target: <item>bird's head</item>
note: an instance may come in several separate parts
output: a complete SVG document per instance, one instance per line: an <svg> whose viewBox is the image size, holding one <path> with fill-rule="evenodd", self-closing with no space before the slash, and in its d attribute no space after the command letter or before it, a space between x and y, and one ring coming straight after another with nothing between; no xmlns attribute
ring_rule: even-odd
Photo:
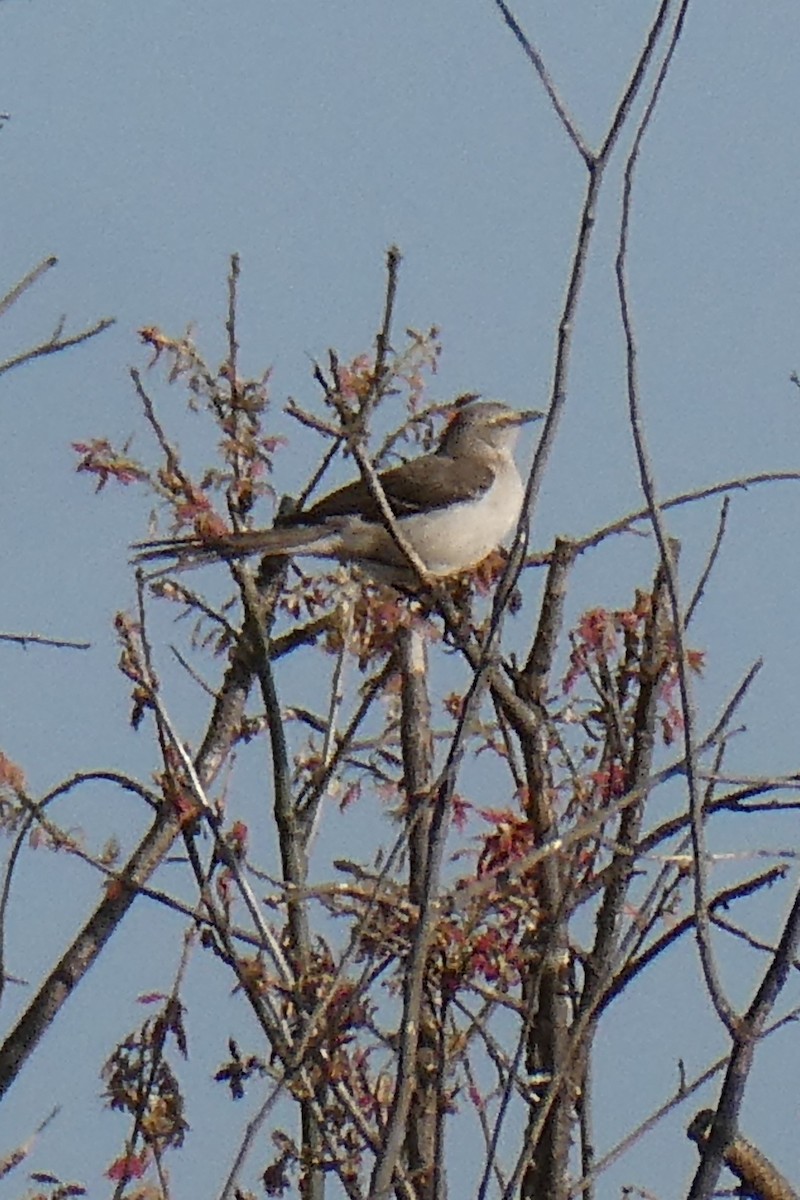
<svg viewBox="0 0 800 1200"><path fill-rule="evenodd" d="M495 450L511 452L516 442L520 426L542 418L543 413L532 410L516 410L499 401L480 401L470 397L469 402L463 403L457 410L443 433L440 449L445 454L462 454L480 446L488 446Z"/></svg>

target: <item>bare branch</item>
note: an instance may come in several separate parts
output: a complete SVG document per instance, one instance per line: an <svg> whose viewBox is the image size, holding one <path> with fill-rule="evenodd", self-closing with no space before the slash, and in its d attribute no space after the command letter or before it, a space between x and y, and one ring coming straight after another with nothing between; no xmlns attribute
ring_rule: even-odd
<svg viewBox="0 0 800 1200"><path fill-rule="evenodd" d="M778 945L747 1012L737 1023L732 1036L733 1046L717 1108L701 1153L701 1159L686 1200L709 1200L714 1190L726 1149L736 1137L738 1117L756 1046L763 1033L767 1020L788 977L800 943L800 889L798 889Z"/></svg>
<svg viewBox="0 0 800 1200"><path fill-rule="evenodd" d="M728 1055L724 1054L692 1080L686 1080L681 1072L679 1083L673 1094L596 1163L591 1175L576 1182L570 1189L570 1198L582 1196L591 1185L610 1166L662 1122L663 1118L698 1091L724 1070L728 1062ZM797 1021L800 1010L795 1011L775 1022L763 1035L767 1037L785 1028L787 1024Z"/></svg>
<svg viewBox="0 0 800 1200"><path fill-rule="evenodd" d="M93 645L89 642L50 638L39 634L22 634L0 633L0 641L13 643L21 645L25 648L29 645L40 645L55 648L65 648L81 650L88 650Z"/></svg>
<svg viewBox="0 0 800 1200"><path fill-rule="evenodd" d="M726 531L730 498L725 496L721 509L716 536L703 571L684 615L684 627L688 629L695 611L702 599L707 584L720 551L722 542Z"/></svg>
<svg viewBox="0 0 800 1200"><path fill-rule="evenodd" d="M97 336L115 324L115 318L103 318L76 334L64 337L62 333L62 326L58 326L50 338L36 346L21 352L17 355L0 363L0 376L11 370L35 359L57 353L70 347L81 344Z"/></svg>
<svg viewBox="0 0 800 1200"><path fill-rule="evenodd" d="M0 319L12 307L14 303L48 271L57 265L58 259L54 256L50 256L44 259L16 284L10 290L4 297L0 298Z"/></svg>
<svg viewBox="0 0 800 1200"><path fill-rule="evenodd" d="M800 1200L798 1194L764 1154L755 1145L739 1134L734 1134L726 1144L723 1151L724 1163L737 1177L749 1196L756 1200ZM691 1121L687 1130L687 1136L703 1149L709 1138L714 1116L713 1110L702 1110Z"/></svg>
<svg viewBox="0 0 800 1200"><path fill-rule="evenodd" d="M564 129L588 167L592 166L594 157L573 119L562 102L549 73L539 52L525 34L504 0L495 0L496 5L502 15L504 20L533 66Z"/></svg>
<svg viewBox="0 0 800 1200"><path fill-rule="evenodd" d="M709 993L720 1020L731 1033L735 1022L733 1009L724 994L713 957L706 904L706 855L702 816L702 802L696 779L695 720L684 634L685 624L680 602L675 557L656 496L654 473L646 443L641 409L637 359L637 347L634 335L627 277L628 243L634 177L643 140L648 129L680 39L689 0L683 0L651 95L642 117L625 167L622 208L616 269L620 313L625 337L629 418L639 470L641 487L646 499L665 572L672 610L673 635L675 639L686 759L686 776L692 822L691 826L695 863L694 881L697 916L696 932L700 957Z"/></svg>

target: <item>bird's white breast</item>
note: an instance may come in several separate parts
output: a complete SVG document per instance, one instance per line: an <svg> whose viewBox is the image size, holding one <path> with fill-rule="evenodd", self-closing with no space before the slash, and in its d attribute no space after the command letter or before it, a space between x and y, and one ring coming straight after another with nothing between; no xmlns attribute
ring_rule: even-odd
<svg viewBox="0 0 800 1200"><path fill-rule="evenodd" d="M443 577L466 570L476 565L497 548L515 527L520 515L524 494L522 482L513 460L508 455L498 463L496 477L491 487L475 500L462 502L428 513L404 518L399 521L400 528L432 575Z"/></svg>

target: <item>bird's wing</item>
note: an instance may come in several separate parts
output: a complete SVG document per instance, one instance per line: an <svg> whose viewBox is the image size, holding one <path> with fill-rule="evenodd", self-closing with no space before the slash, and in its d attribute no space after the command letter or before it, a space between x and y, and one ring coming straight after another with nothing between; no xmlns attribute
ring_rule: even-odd
<svg viewBox="0 0 800 1200"><path fill-rule="evenodd" d="M329 519L357 515L376 523L381 521L380 511L364 481L357 480L331 493L306 510L283 518L274 528L202 537L198 535L138 543L133 547L137 552L133 561L139 563L174 557L184 558L191 566L218 557L236 557L253 553L286 554L308 546L309 526L319 525ZM477 499L490 488L494 479L494 470L484 462L462 456L456 460L446 455L430 454L378 474L389 505L398 519L465 501Z"/></svg>
<svg viewBox="0 0 800 1200"><path fill-rule="evenodd" d="M445 455L430 454L379 473L378 477L390 506L396 517L400 518L478 498L490 488L494 478L494 471L488 464L462 457L457 460ZM322 498L309 508L286 519L285 525L311 524L328 519L356 514L378 523L381 519L380 511L364 480L360 478Z"/></svg>

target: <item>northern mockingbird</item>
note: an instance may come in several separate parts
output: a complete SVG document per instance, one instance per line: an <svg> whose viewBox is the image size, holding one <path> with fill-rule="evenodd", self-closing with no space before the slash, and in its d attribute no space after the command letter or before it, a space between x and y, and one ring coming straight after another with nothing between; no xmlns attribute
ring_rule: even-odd
<svg viewBox="0 0 800 1200"><path fill-rule="evenodd" d="M447 578L474 567L495 550L518 523L525 490L512 454L521 424L540 418L542 413L516 411L497 401L480 401L461 408L446 427L435 452L381 472L377 476L402 537L414 551L432 578ZM419 585L417 575L385 524L378 504L364 479L359 479L327 495L305 510L284 519L276 527L204 538L195 536L137 543L137 563L175 557L178 567L221 557L226 559L256 554L279 557L302 556L328 558L357 565L369 578L403 587Z"/></svg>

